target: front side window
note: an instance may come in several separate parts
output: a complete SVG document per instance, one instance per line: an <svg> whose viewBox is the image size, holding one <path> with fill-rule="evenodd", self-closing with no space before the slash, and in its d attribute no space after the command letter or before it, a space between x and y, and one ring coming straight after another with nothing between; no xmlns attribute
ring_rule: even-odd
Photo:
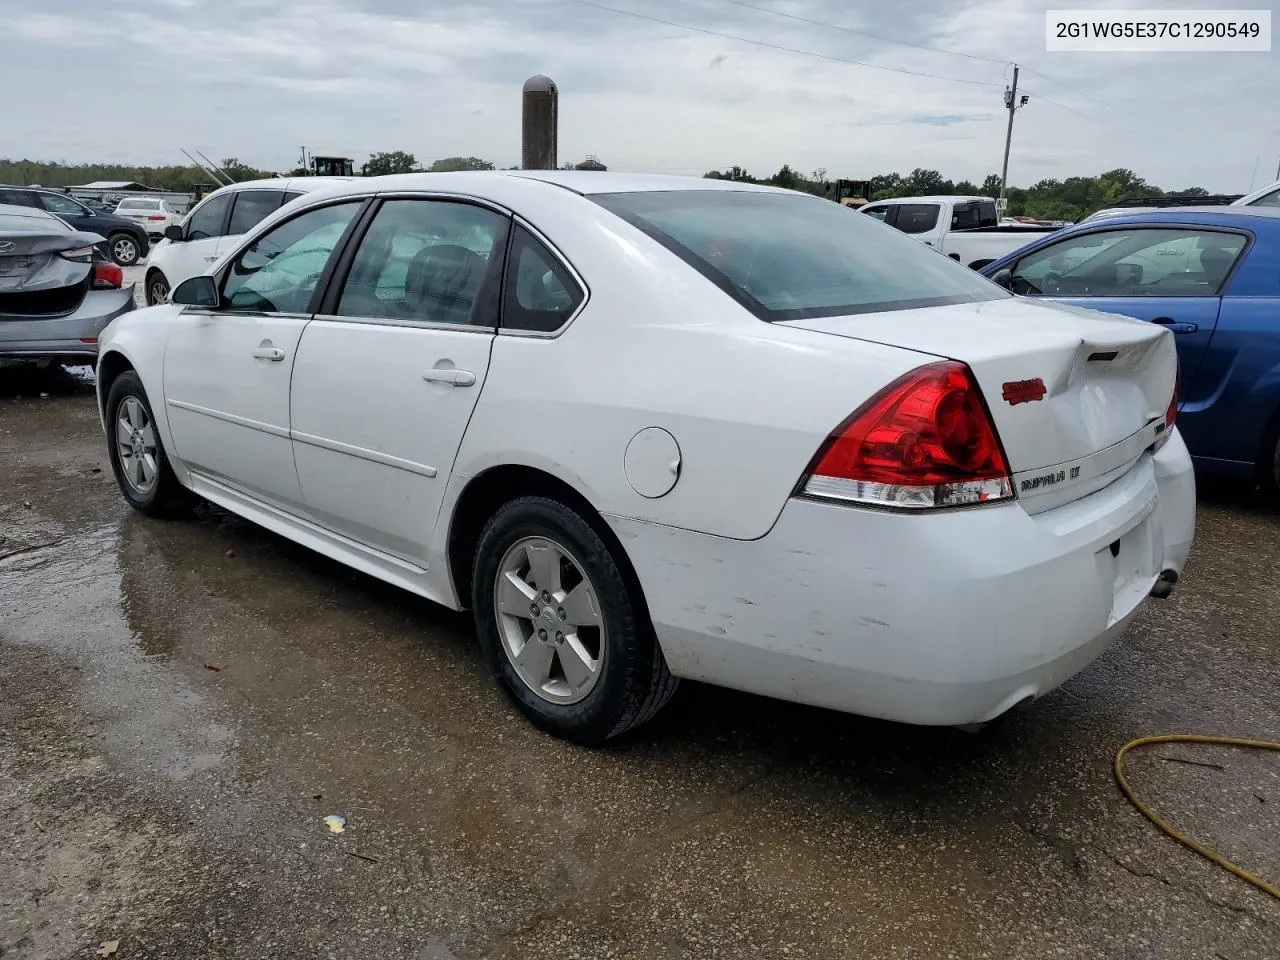
<svg viewBox="0 0 1280 960"><path fill-rule="evenodd" d="M899 230L908 234L918 234L932 231L938 223L940 208L939 204L903 204L898 206L897 215L893 225Z"/></svg>
<svg viewBox="0 0 1280 960"><path fill-rule="evenodd" d="M561 262L523 227L517 227L513 240L505 281L502 326L507 329L549 333L558 329L567 322L584 299L584 292Z"/></svg>
<svg viewBox="0 0 1280 960"><path fill-rule="evenodd" d="M781 321L997 300L1012 296L973 271L911 239L823 199L785 193L689 190L606 194L590 197L670 249L762 320Z"/></svg>
<svg viewBox="0 0 1280 960"><path fill-rule="evenodd" d="M496 326L496 301L484 293L497 279L490 267L499 259L507 231L508 218L491 210L465 203L434 200L397 199L382 204L363 239L342 289L337 315L492 327Z"/></svg>
<svg viewBox="0 0 1280 960"><path fill-rule="evenodd" d="M223 227L228 207L232 198L232 193L213 194L192 212L186 226L186 240L193 241L215 238L224 235Z"/></svg>
<svg viewBox="0 0 1280 960"><path fill-rule="evenodd" d="M357 200L311 210L273 228L253 242L232 262L224 281L222 301L226 309L259 312L298 314L306 312L326 266L350 222L359 210L362 201Z"/></svg>
<svg viewBox="0 0 1280 960"><path fill-rule="evenodd" d="M886 221L890 208L887 204L880 206L873 206L863 207L861 211L862 213L882 222Z"/></svg>
<svg viewBox="0 0 1280 960"><path fill-rule="evenodd" d="M232 236L242 235L250 230L280 206L282 194L278 191L246 190L236 193L227 233Z"/></svg>
<svg viewBox="0 0 1280 960"><path fill-rule="evenodd" d="M85 216L88 212L85 207L71 198L54 194L39 194L40 199L44 208L52 213L76 216Z"/></svg>
<svg viewBox="0 0 1280 960"><path fill-rule="evenodd" d="M1123 228L1068 237L1027 255L1012 270L1012 292L1023 295L1113 297L1164 296L1216 296L1247 243L1247 238L1241 234L1187 228L1147 229Z"/></svg>

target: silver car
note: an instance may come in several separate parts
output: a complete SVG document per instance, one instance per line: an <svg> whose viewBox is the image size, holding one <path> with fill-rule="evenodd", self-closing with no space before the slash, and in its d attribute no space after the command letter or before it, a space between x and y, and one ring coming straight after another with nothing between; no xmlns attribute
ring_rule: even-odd
<svg viewBox="0 0 1280 960"><path fill-rule="evenodd" d="M113 319L135 308L133 284L124 285L122 268L105 258L99 247L105 240L100 235L77 231L56 216L30 207L0 204L0 358L29 358L71 363L94 363L98 354L98 334Z"/></svg>

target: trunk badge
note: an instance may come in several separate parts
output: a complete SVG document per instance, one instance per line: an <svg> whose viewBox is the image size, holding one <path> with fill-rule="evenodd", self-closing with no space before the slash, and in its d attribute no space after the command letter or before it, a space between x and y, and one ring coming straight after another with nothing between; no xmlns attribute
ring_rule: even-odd
<svg viewBox="0 0 1280 960"><path fill-rule="evenodd" d="M0 253L6 253L15 249L16 249L16 244L9 241L0 241Z"/></svg>
<svg viewBox="0 0 1280 960"><path fill-rule="evenodd" d="M1048 391L1041 377L1031 379L1007 382L1002 385L1002 397L1011 405L1022 403L1042 400Z"/></svg>

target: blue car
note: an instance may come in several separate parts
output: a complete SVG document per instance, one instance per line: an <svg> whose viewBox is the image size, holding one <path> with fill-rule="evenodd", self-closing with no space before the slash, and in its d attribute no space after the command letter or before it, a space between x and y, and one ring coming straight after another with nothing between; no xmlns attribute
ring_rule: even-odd
<svg viewBox="0 0 1280 960"><path fill-rule="evenodd" d="M1201 472L1255 477L1270 494L1280 492L1280 209L1257 207L1202 207L1140 211L1069 227L1042 238L980 269L982 274L1015 293L1123 315L1166 326L1175 336L1180 364L1179 429Z"/></svg>

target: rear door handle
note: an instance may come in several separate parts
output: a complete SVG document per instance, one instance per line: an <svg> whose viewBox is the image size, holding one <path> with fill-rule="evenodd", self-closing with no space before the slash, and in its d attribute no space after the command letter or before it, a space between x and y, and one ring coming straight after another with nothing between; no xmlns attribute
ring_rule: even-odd
<svg viewBox="0 0 1280 960"><path fill-rule="evenodd" d="M280 348L269 346L261 346L252 351L255 358L268 360L276 362L284 360L285 355L285 351Z"/></svg>
<svg viewBox="0 0 1280 960"><path fill-rule="evenodd" d="M1157 317L1152 322L1166 327L1176 334L1186 334L1198 332L1198 324L1190 322L1179 322L1167 317Z"/></svg>
<svg viewBox="0 0 1280 960"><path fill-rule="evenodd" d="M468 387L474 385L476 381L476 375L469 371L451 368L433 368L423 373L423 380L430 383L443 383L458 387Z"/></svg>

